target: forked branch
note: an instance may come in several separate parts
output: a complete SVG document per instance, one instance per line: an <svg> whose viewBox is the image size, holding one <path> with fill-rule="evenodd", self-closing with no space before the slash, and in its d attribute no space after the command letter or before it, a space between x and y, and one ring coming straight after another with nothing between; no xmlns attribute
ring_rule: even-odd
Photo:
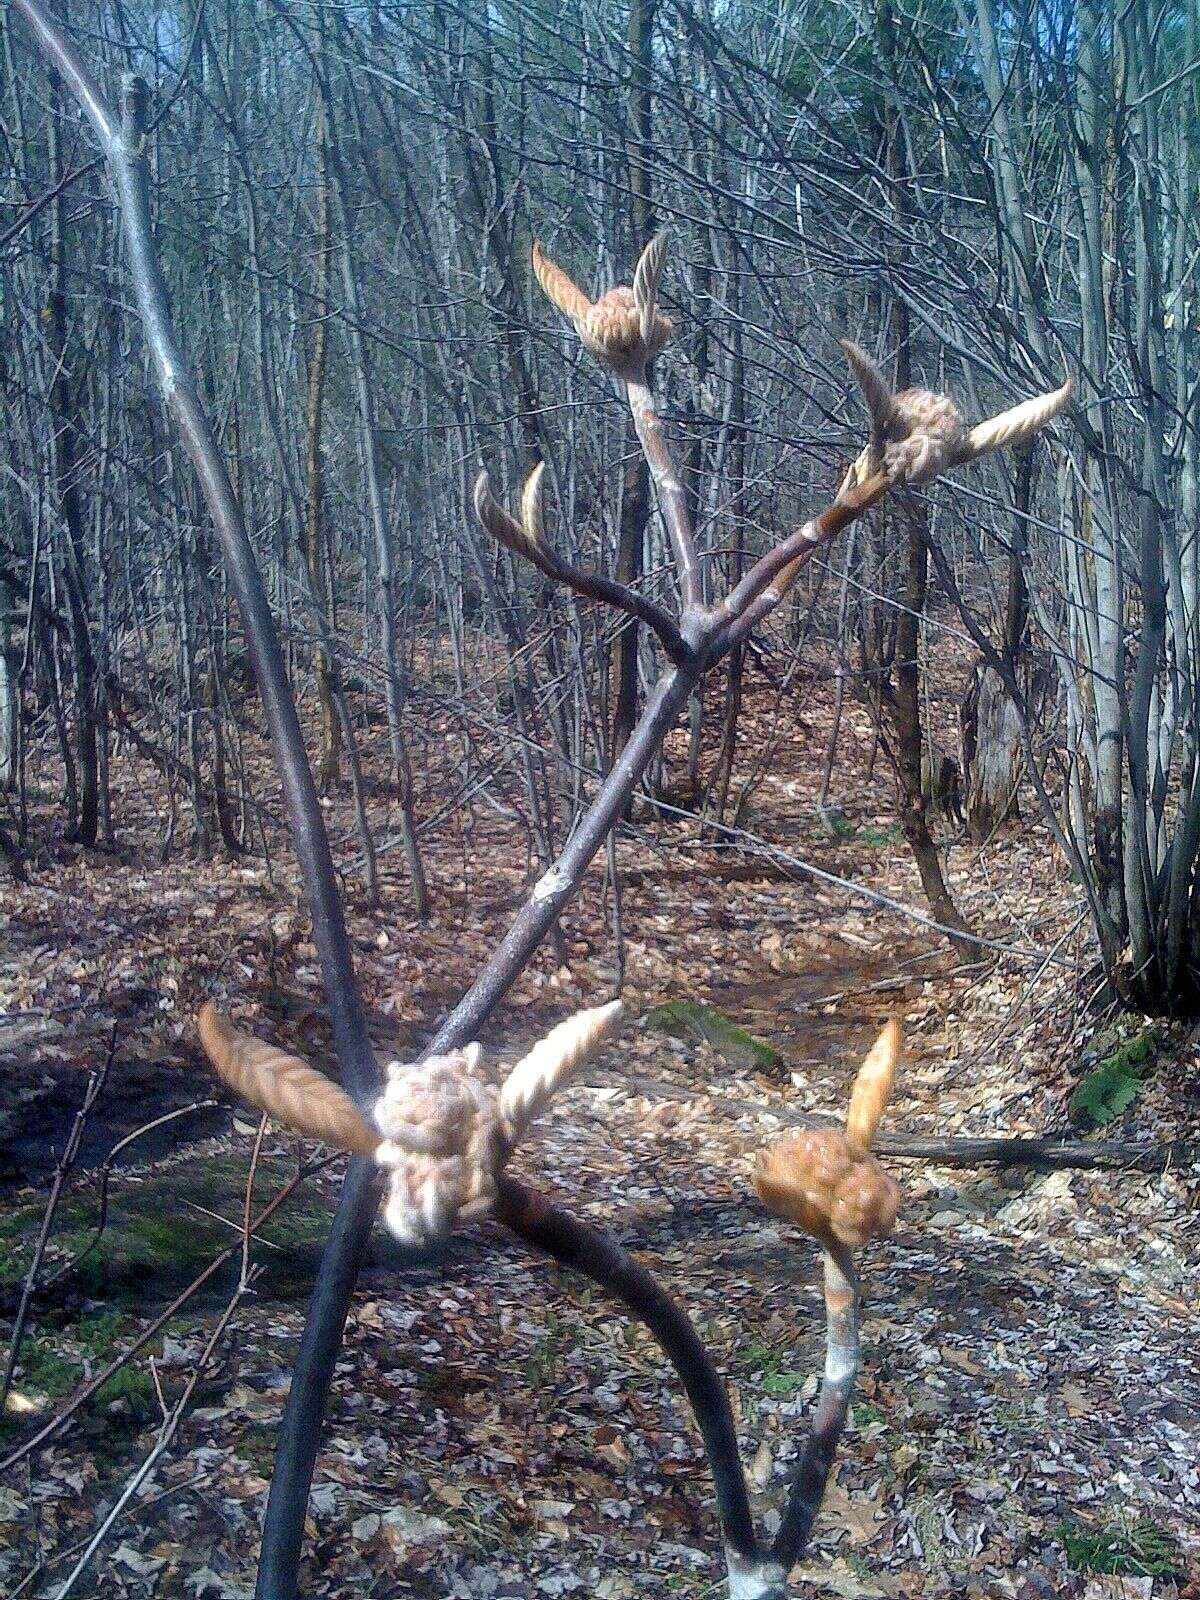
<svg viewBox="0 0 1200 1600"><path fill-rule="evenodd" d="M604 575L576 567L562 560L546 540L543 497L544 463L539 463L527 479L522 495L522 518L518 523L492 495L488 473L481 472L474 487L474 506L478 518L485 531L497 542L531 564L553 581L560 582L587 599L617 608L645 623L659 637L670 661L683 660L688 653L675 620L654 601L631 588Z"/></svg>
<svg viewBox="0 0 1200 1600"><path fill-rule="evenodd" d="M423 1063L391 1065L383 1096L353 969L332 859L274 624L232 483L176 338L152 229L144 147L146 87L129 79L118 120L66 34L39 0L12 0L92 124L114 182L133 285L163 398L195 467L241 608L309 899L347 1098L306 1078L307 1064L265 1046L237 1058L238 1042L213 1018L205 1041L230 1078L278 1115L315 1096L323 1110L301 1104L295 1124L370 1157L352 1163L317 1281L281 1429L263 1538L258 1600L296 1600L300 1548L324 1405L360 1260L386 1174L389 1224L400 1238L422 1243L493 1206L520 1232L620 1292L673 1352L710 1452L728 1547L731 1591L740 1600L782 1596L785 1568L808 1536L844 1420L857 1359L857 1288L849 1248L886 1231L894 1214L894 1191L866 1149L868 1116L855 1119L840 1143L791 1149L768 1160L774 1204L819 1237L828 1255L826 1381L779 1538L771 1549L755 1546L729 1409L710 1361L663 1291L611 1242L513 1186L502 1170L521 1127L555 1085L540 1056L506 1098L476 1076L477 1054L466 1048L566 905L705 670L775 606L810 553L882 497L893 478L926 483L944 467L1025 436L1066 406L1070 387L967 431L944 396L925 408L903 395L875 403L883 470L853 469L836 501L760 561L722 604L704 607L702 574L682 483L654 405L648 371L673 330L658 306L665 247L660 237L647 246L630 286L611 290L594 303L536 247L533 268L548 295L625 388L674 552L682 603L680 622L626 588L564 564L546 546L538 480L528 487L520 523L482 495L490 532L549 576L646 622L662 640L670 662L649 694L640 720L558 859L535 887L471 988L441 1026Z"/></svg>

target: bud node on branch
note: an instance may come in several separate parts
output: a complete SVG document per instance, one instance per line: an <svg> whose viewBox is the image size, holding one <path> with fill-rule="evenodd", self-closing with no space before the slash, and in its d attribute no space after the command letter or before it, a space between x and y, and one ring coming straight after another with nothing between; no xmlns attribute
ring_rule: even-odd
<svg viewBox="0 0 1200 1600"><path fill-rule="evenodd" d="M535 1118L620 1026L624 1006L618 1001L578 1012L555 1028L509 1071L499 1090L480 1075L481 1051L477 1044L411 1064L394 1061L388 1065L386 1087L373 1108L373 1128L343 1090L305 1062L232 1027L208 1001L197 1018L201 1041L218 1074L240 1096L293 1129L353 1154L368 1155L389 1174L389 1193L384 1216L389 1230L402 1244L425 1245L445 1238L456 1223L486 1215L495 1203L499 1174Z"/></svg>
<svg viewBox="0 0 1200 1600"><path fill-rule="evenodd" d="M1065 409L1074 391L1070 378L1057 390L1020 403L969 430L956 403L945 395L917 387L894 393L876 362L854 341L843 338L839 342L863 393L871 423L870 442L847 473L842 486L843 494L882 466L890 480L917 487L930 484L943 473L993 450L1025 443Z"/></svg>

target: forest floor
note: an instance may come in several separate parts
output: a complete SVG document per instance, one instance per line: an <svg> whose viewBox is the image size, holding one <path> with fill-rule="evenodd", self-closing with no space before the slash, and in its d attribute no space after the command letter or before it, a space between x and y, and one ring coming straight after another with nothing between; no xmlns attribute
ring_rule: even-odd
<svg viewBox="0 0 1200 1600"><path fill-rule="evenodd" d="M800 860L919 907L917 876L893 821L890 781L862 707L848 704L834 786L841 817L831 834L813 804L831 703L819 684L778 698L751 666L742 765L776 740L744 825L786 855L703 842L695 817L639 818L621 842L627 1029L521 1150L516 1170L616 1232L687 1304L729 1382L763 1522L769 1527L808 1418L824 1351L817 1250L760 1208L747 1183L754 1153L798 1116L838 1115L861 1053L887 1015L904 1015L909 1050L888 1126L894 1134L999 1136L1069 1133L1068 1098L1086 1070L1123 1049L1137 1058L1141 1092L1102 1135L1146 1144L1192 1135L1200 1108L1200 1049L1190 1033L1096 1010L1081 899L1032 806L984 849L947 837L948 882L974 928L1008 949L965 969L933 932L801 870ZM0 900L0 1333L12 1320L60 1151L92 1070L112 1059L56 1220L0 1441L17 1458L0 1477L0 1593L55 1596L154 1444L234 1286L254 1124L216 1091L197 1051L192 1016L210 993L256 1030L327 1062L318 976L290 856L276 826L270 856L199 862L177 841L165 863L153 847L164 828L149 770L118 792L119 855L50 848ZM1200 1380L1196 1172L1004 1172L891 1162L905 1192L897 1234L866 1252L864 1372L797 1595L1200 1596ZM305 1594L335 1596L718 1596L720 1569L709 1485L695 1427L654 1344L599 1296L488 1225L467 1229L427 1268L400 1275L380 1237L356 1295L309 1511ZM253 1253L263 1272L234 1312L176 1432L131 1496L71 1594L249 1596L274 1439L317 1252L337 1195L340 1161L306 1178ZM465 986L519 903L534 870L512 814L476 801L452 808L425 841L435 912L427 926L411 922L400 850L382 854L383 910L367 907L354 866L349 799L338 794L328 812L349 889L351 930L382 1053L410 1055ZM616 961L601 861L565 918L566 962L545 947L487 1028L491 1058L507 1060L571 1009L611 995ZM423 815L464 788L460 727L443 702L416 701ZM650 1026L654 1006L700 1000L781 1052L775 1067ZM73 1394L154 1325L154 1333L63 1429L22 1451ZM271 1128L256 1173L256 1206L295 1173L298 1140ZM105 1154L148 1120L202 1102L124 1147L107 1188L106 1226L93 1248ZM174 1297L222 1250L233 1258L159 1326ZM264 750L255 749L256 793L275 798ZM683 769L684 729L669 742L668 777Z"/></svg>

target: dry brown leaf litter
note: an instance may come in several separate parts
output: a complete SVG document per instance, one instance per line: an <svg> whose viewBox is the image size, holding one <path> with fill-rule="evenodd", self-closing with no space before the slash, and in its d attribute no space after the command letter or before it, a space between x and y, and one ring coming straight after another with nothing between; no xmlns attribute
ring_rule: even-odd
<svg viewBox="0 0 1200 1600"><path fill-rule="evenodd" d="M735 1071L708 1047L634 1029L549 1117L518 1165L643 1253L691 1308L731 1381L748 1463L770 1497L794 1456L821 1359L817 1265L812 1247L759 1208L747 1186L753 1151L784 1127L772 1109L829 1115L841 1106L863 1044L891 1011L904 1012L911 1051L892 1116L907 1132L984 1135L1061 1131L1081 1030L1078 975L1010 959L965 975L919 930L755 858L697 847L694 823L676 822L624 844L627 1001L634 1015L667 998L701 997L785 1050L791 1083ZM1182 1582L1078 1575L1066 1568L1058 1523L1141 1515L1172 1531L1194 1564L1200 1543L1195 1191L1188 1175L994 1175L906 1166L899 1231L867 1260L866 1360L851 1427L800 1594L1163 1595L1194 1592ZM355 1302L309 1519L310 1592L454 1596L710 1595L716 1578L714 1525L696 1435L653 1343L589 1291L489 1232L469 1233L438 1268L406 1279L372 1268ZM120 861L58 854L4 900L1 1034L10 1172L37 1175L115 1021L119 1052L89 1162L154 1107L202 1094L188 1015L202 993L223 992L260 1030L317 1056L325 1040L314 955L285 849L263 864L156 860L131 846L152 817L149 801L131 789L118 806L129 850ZM303 1310L301 1298L250 1304L170 1455L107 1545L94 1578L111 1594L247 1595L275 1428ZM378 918L351 894L350 925L382 1049L408 1045L455 999L516 905L528 876L505 819L479 809L466 855L449 823L429 851L438 910L428 929L411 925L397 856L384 855L387 910ZM0 1585L14 1588L36 1561L85 1540L152 1434L119 1415L87 1419L0 1487ZM977 850L952 843L947 876L966 913L989 935L1050 948L1075 916L1074 896L1035 821ZM808 694L802 737L785 741L754 801L753 830L822 865L916 905L915 876L901 840L828 839L810 812L827 706ZM488 1033L513 1048L612 981L612 952L599 865L566 920L569 967L542 952ZM1175 1137L1195 1119L1195 1045L1178 1040L1128 1119L1138 1139ZM883 762L872 784L859 769L870 736L859 708L851 707L838 779L851 822L885 832L891 818ZM199 1346L204 1316L196 1312L154 1345L168 1397ZM185 1156L171 1142L123 1179L150 1193ZM191 1154L210 1162L249 1140L222 1115ZM745 749L771 713L760 685L750 699ZM311 1180L333 1207L335 1181ZM345 837L344 799L330 812Z"/></svg>

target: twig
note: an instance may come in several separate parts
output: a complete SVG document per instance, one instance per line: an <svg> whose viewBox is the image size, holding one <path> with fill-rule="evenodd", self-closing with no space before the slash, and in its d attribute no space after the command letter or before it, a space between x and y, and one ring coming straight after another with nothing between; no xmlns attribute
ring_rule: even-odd
<svg viewBox="0 0 1200 1600"><path fill-rule="evenodd" d="M69 1260L59 1266L47 1279L47 1286L57 1283L77 1267L80 1261L98 1246L107 1223L109 1185L116 1156L138 1139L170 1122L199 1110L218 1107L223 1103L213 1099L205 1099L177 1108L134 1129L111 1147L100 1170L99 1189L99 1213L93 1234Z"/></svg>
<svg viewBox="0 0 1200 1600"><path fill-rule="evenodd" d="M51 1567L66 1561L89 1542L85 1537L76 1541L64 1549L36 1562L9 1596L9 1600L17 1600ZM140 1505L143 1512L165 1499L207 1482L211 1477L211 1471L204 1470L177 1484L171 1484L144 1500Z"/></svg>
<svg viewBox="0 0 1200 1600"><path fill-rule="evenodd" d="M626 380L628 401L636 432L654 483L661 513L671 542L685 611L698 607L702 599L703 588L694 535L682 481L655 407L652 390L643 375Z"/></svg>
<svg viewBox="0 0 1200 1600"><path fill-rule="evenodd" d="M90 1072L82 1103L76 1114L62 1154L56 1164L55 1175L30 1264L25 1276L3 1375L0 1379L0 1415L8 1397L23 1340L30 1307L57 1210L69 1175L75 1163L88 1118L105 1084L115 1055L117 1032L114 1024L103 1064Z"/></svg>
<svg viewBox="0 0 1200 1600"><path fill-rule="evenodd" d="M1023 1167L1041 1171L1074 1170L1132 1171L1157 1174L1174 1169L1200 1168L1200 1144L1184 1141L1172 1141L1154 1145L1121 1143L1114 1141L1059 1140L1051 1138L962 1138L940 1139L895 1135L878 1137L878 1153L892 1158L955 1167L997 1166L1001 1168Z"/></svg>

